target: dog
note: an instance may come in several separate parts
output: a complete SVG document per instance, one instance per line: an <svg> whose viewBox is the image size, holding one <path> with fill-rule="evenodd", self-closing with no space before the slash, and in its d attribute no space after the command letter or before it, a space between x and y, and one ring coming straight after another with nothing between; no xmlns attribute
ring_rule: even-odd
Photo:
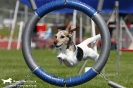
<svg viewBox="0 0 133 88"><path fill-rule="evenodd" d="M4 85L6 83L11 83L12 82L12 78L10 78L6 80L2 79Z"/></svg>
<svg viewBox="0 0 133 88"><path fill-rule="evenodd" d="M101 38L100 34L97 35L93 37L87 39L80 43L81 44L76 45L74 44L73 39L73 32L77 29L72 29L68 31L64 30L58 29L58 33L55 36L55 37L53 45L58 49L58 54L57 58L59 62L59 64L62 64L62 61L66 66L71 67L73 67L78 65L80 61L88 59L88 58L93 60L96 61L98 59L99 55L98 53L93 50L93 49L88 47L88 44L95 41L100 39Z"/></svg>

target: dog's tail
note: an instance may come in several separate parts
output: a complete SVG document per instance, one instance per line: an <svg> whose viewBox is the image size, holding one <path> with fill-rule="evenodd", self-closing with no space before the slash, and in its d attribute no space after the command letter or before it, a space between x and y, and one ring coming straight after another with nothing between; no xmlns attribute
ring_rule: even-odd
<svg viewBox="0 0 133 88"><path fill-rule="evenodd" d="M96 41L100 39L101 39L101 37L99 33L98 35L97 35L93 37L91 37L83 41L82 43L88 45L88 44Z"/></svg>

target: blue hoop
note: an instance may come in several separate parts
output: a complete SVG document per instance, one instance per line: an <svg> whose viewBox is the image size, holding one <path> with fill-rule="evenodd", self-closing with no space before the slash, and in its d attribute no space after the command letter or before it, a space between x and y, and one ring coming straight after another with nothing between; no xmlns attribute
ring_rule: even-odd
<svg viewBox="0 0 133 88"><path fill-rule="evenodd" d="M41 79L44 80L44 81L54 85L64 87L64 86L69 87L79 85L84 83L94 78L102 69L105 65L108 59L108 58L110 51L110 35L107 27L106 24L103 19L97 12L97 11L90 6L77 0L56 0L58 1L53 1L42 6L35 11L35 12L28 21L25 27L22 40L22 50L24 58L27 64L31 71ZM102 46L103 46L100 53L99 58L91 69L85 73L79 76L72 77L64 79L64 78L57 77L50 74L45 71L38 65L37 64L33 57L31 52L30 41L31 32L32 32L34 28L37 23L43 16L52 11L60 9L64 9L62 8L69 8L78 10L84 13L94 20L94 21L98 27L99 28L102 39Z"/></svg>

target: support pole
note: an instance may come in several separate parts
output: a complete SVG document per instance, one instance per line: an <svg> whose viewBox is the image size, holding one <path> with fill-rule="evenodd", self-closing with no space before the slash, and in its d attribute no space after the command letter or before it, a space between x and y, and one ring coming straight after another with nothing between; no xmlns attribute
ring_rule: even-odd
<svg viewBox="0 0 133 88"><path fill-rule="evenodd" d="M17 81L17 82L4 87L2 88L16 88L24 84L25 82L25 80L19 80L21 81Z"/></svg>
<svg viewBox="0 0 133 88"><path fill-rule="evenodd" d="M14 33L15 25L17 17L18 10L19 6L19 0L16 1L15 13L14 11L14 16L11 29L10 36L7 49L10 50L12 41L12 38Z"/></svg>
<svg viewBox="0 0 133 88"><path fill-rule="evenodd" d="M107 26L109 24L110 20L111 19L113 15L115 15L116 8L112 9L114 10L109 14L109 17L106 23L107 23Z"/></svg>
<svg viewBox="0 0 133 88"><path fill-rule="evenodd" d="M82 21L83 23L82 19L83 21L82 17L82 13L80 13L80 24L79 35L79 39L81 43L82 41L82 37L83 35L82 36L83 32L83 25Z"/></svg>
<svg viewBox="0 0 133 88"><path fill-rule="evenodd" d="M108 85L114 88L127 88L123 86L112 81L110 81L109 80Z"/></svg>
<svg viewBox="0 0 133 88"><path fill-rule="evenodd" d="M92 31L91 34L92 37L96 36L95 26L95 22L94 24L93 20L91 20ZM97 51L97 47L96 44L93 48L96 53ZM92 42L93 45L96 41L93 41L95 42Z"/></svg>
<svg viewBox="0 0 133 88"><path fill-rule="evenodd" d="M120 38L119 40L120 36L119 32L120 34L119 25L119 2L117 1L115 1L116 13L115 12L116 16L116 25L117 39L117 57L116 61L117 67L117 75L119 75L120 71Z"/></svg>
<svg viewBox="0 0 133 88"><path fill-rule="evenodd" d="M30 3L33 11L34 9L34 12L37 8L35 1L36 0L30 0Z"/></svg>
<svg viewBox="0 0 133 88"><path fill-rule="evenodd" d="M20 24L18 37L17 48L18 51L20 49L21 39L23 26L23 21L21 21Z"/></svg>
<svg viewBox="0 0 133 88"><path fill-rule="evenodd" d="M122 21L122 16L120 19L120 29L119 33L120 31L119 35L120 33L119 39L120 41L119 46L120 44L119 48L122 49L122 31L123 29L122 24L123 26ZM121 51L120 52L121 54Z"/></svg>
<svg viewBox="0 0 133 88"><path fill-rule="evenodd" d="M76 28L76 21L77 11L75 9L73 12L73 20L72 29ZM74 34L73 38L74 44L76 41L76 32L74 30Z"/></svg>
<svg viewBox="0 0 133 88"><path fill-rule="evenodd" d="M99 0L97 8L97 11L100 12L102 11L103 4L104 0Z"/></svg>

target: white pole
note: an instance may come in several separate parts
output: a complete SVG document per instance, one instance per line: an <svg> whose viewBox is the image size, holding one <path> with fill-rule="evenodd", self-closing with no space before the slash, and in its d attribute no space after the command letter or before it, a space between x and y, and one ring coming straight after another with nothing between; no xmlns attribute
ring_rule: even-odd
<svg viewBox="0 0 133 88"><path fill-rule="evenodd" d="M80 29L79 34L79 39L81 43L82 41L82 37L83 31L82 18L82 14L80 12L80 27L79 31Z"/></svg>
<svg viewBox="0 0 133 88"><path fill-rule="evenodd" d="M92 35L90 36L94 37L96 35L95 31L96 33L95 28L95 22L94 24L93 20L91 20L92 30ZM93 47L94 51L98 52L97 51L97 46L96 45ZM95 40L95 42L96 42L96 41ZM94 43L94 42L93 41L93 43Z"/></svg>
<svg viewBox="0 0 133 88"><path fill-rule="evenodd" d="M17 50L19 50L20 49L21 39L23 26L23 21L21 21L20 24L18 37L17 46Z"/></svg>
<svg viewBox="0 0 133 88"><path fill-rule="evenodd" d="M14 11L14 16L12 24L10 36L7 49L10 50L11 46L12 39L15 27L15 23L16 23L17 16L19 5L19 0L16 1L15 13Z"/></svg>
<svg viewBox="0 0 133 88"><path fill-rule="evenodd" d="M75 9L73 12L73 22L72 29L76 28L76 19L77 11ZM74 30L74 33L73 40L75 44L76 35L76 32Z"/></svg>
<svg viewBox="0 0 133 88"><path fill-rule="evenodd" d="M120 19L120 31L119 29L120 34L119 38L120 42L119 40L120 44L119 42L119 48L122 49L122 29L123 31L122 24L122 16ZM121 50L120 53L121 55Z"/></svg>

